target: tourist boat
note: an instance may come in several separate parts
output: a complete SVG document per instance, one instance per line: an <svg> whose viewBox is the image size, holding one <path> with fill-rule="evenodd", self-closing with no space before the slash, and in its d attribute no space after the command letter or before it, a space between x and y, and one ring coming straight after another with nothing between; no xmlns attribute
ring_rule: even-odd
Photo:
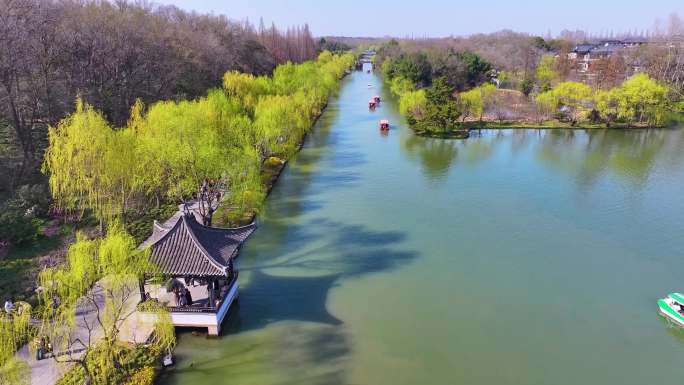
<svg viewBox="0 0 684 385"><path fill-rule="evenodd" d="M390 127L389 122L388 120L384 119L382 120L380 120L379 125L380 130L389 130Z"/></svg>
<svg viewBox="0 0 684 385"><path fill-rule="evenodd" d="M372 100L369 100L368 105L369 109L373 109L375 108L377 104L375 100L374 99L370 99Z"/></svg>
<svg viewBox="0 0 684 385"><path fill-rule="evenodd" d="M658 301L659 312L664 316L678 325L684 327L684 295L677 293L668 294L668 298L660 299Z"/></svg>

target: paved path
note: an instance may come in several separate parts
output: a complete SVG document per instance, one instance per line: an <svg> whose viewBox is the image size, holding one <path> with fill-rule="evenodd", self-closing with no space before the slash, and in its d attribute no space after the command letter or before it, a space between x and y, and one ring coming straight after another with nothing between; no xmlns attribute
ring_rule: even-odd
<svg viewBox="0 0 684 385"><path fill-rule="evenodd" d="M74 364L63 362L70 353L74 358L78 358L84 347L75 341L79 339L87 343L90 337L91 346L96 344L103 336L103 331L97 320L98 313L95 306L91 303L85 303L77 309L76 322L77 326L69 336L71 352L56 352L59 356L57 360L51 357L40 361L36 360L35 353L30 352L28 344L24 346L17 352L17 356L29 364L31 371L31 385L52 385ZM135 310L139 297L136 281L132 279L128 290L131 294L124 304L123 314L133 313L120 323L119 340L131 343L145 343L153 332L153 323L144 319ZM91 295L100 310L104 309L105 295L99 281L91 290Z"/></svg>

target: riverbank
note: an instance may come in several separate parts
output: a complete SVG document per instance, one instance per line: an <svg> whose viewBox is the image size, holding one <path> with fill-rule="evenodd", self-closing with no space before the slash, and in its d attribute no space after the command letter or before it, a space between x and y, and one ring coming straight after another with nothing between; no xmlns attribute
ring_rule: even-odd
<svg viewBox="0 0 684 385"><path fill-rule="evenodd" d="M414 129L413 128L414 133L418 136L429 138L446 139L467 139L470 135L470 130L473 128L464 128L446 132L436 132Z"/></svg>
<svg viewBox="0 0 684 385"><path fill-rule="evenodd" d="M263 205L287 165L288 161L301 150L309 134L320 118L326 111L329 102L326 102L320 113L314 118L310 128L300 139L295 152L290 158L282 158L274 154L263 161L260 178L265 190L265 195L259 206ZM214 225L220 227L238 227L247 225L255 221L259 212L259 207L255 207L247 210L226 205L219 205L214 215ZM345 71L344 75L338 80L341 81L352 72Z"/></svg>
<svg viewBox="0 0 684 385"><path fill-rule="evenodd" d="M431 132L413 129L416 135L427 138L446 139L469 139L471 131L486 130L523 130L527 129L542 130L628 130L663 129L670 127L675 127L674 125L666 126L633 125L621 124L615 124L608 127L604 124L587 124L585 123L574 125L565 122L553 121L540 123L518 122L468 122L459 124L459 129L447 133L439 132Z"/></svg>
<svg viewBox="0 0 684 385"><path fill-rule="evenodd" d="M598 123L582 122L573 124L569 122L554 120L549 120L540 122L518 121L473 121L461 123L458 126L463 129L553 129L638 129L661 128L666 128L666 125L656 126L641 124L631 124L620 122L616 122L608 126L604 123Z"/></svg>
<svg viewBox="0 0 684 385"><path fill-rule="evenodd" d="M467 139L470 135L470 131L483 130L489 129L494 130L526 129L547 130L559 129L570 130L633 130L656 129L665 129L669 127L677 127L674 122L667 125L656 126L643 124L629 124L621 122L616 122L607 127L605 123L595 123L583 122L575 124L568 122L552 120L541 122L517 121L469 121L458 123L458 129L448 132L432 132L410 127L418 136L430 138L447 139Z"/></svg>

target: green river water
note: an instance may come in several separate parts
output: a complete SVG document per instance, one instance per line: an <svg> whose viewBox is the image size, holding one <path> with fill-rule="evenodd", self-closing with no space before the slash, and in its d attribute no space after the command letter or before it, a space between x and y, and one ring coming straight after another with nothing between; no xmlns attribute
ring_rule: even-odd
<svg viewBox="0 0 684 385"><path fill-rule="evenodd" d="M180 333L176 368L161 381L166 384L200 385L219 384L321 384L608 385L684 384L684 334L657 315L656 300L671 291L684 291L684 130L486 130L464 141L416 138L399 115L396 104L378 76L359 71L343 80L340 95L332 100L301 151L285 170L268 200L258 228L240 255L240 304L233 309L219 340ZM385 100L375 112L367 111L367 100L378 92ZM388 118L394 128L384 137L376 127L379 119Z"/></svg>

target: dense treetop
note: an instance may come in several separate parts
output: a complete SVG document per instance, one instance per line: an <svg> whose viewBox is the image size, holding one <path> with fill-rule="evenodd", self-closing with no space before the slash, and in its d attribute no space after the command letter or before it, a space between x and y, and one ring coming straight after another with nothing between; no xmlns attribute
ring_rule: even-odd
<svg viewBox="0 0 684 385"><path fill-rule="evenodd" d="M244 210L253 209L261 202L266 190L260 178L262 163L271 155L286 159L293 154L302 138L327 102L328 97L338 89L338 80L353 63L354 57L350 54L334 55L324 50L316 60L298 64L288 63L278 66L271 76L256 76L230 71L224 75L223 88L210 90L206 96L190 101L164 101L151 104L146 110L141 100L133 104L129 120L125 126L115 129L98 110L77 98L75 111L49 130L49 143L43 167L49 178L50 189L57 205L66 209L91 210L101 222L109 222L134 206L140 208L162 198L177 202L193 198L205 179L218 183L225 192L224 204Z"/></svg>

